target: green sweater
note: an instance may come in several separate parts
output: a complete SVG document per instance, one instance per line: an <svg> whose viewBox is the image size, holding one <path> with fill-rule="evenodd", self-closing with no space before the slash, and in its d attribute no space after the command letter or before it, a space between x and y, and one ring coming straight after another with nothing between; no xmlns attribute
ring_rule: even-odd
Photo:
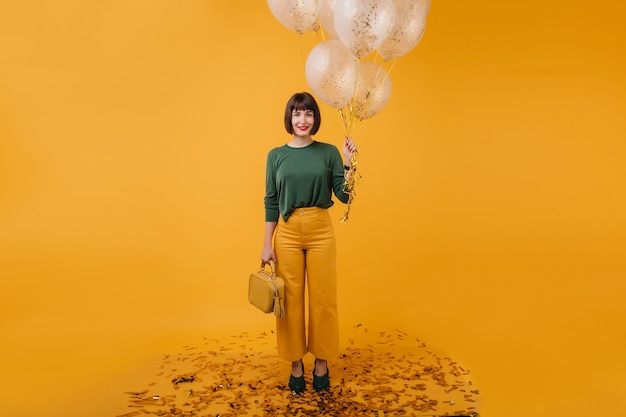
<svg viewBox="0 0 626 417"><path fill-rule="evenodd" d="M315 141L311 144L302 148L293 148L286 145L272 149L267 156L266 174L265 217L267 222L278 222L279 213L286 222L294 208L305 207L313 207L328 208L333 205L332 192L342 202L347 203L350 195L343 191L344 178L343 161L337 148L330 144Z"/></svg>

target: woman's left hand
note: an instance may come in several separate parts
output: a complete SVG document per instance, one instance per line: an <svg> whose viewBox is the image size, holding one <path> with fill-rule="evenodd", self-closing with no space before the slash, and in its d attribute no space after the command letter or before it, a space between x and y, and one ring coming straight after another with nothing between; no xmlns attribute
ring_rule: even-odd
<svg viewBox="0 0 626 417"><path fill-rule="evenodd" d="M350 165L351 163L352 154L358 152L358 149L355 143L351 137L347 137L345 141L343 146L343 150L345 165Z"/></svg>

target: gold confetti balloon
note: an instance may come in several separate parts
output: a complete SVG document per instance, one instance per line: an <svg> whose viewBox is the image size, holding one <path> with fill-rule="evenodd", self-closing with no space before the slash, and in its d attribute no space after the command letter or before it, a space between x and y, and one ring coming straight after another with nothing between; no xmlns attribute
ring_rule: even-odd
<svg viewBox="0 0 626 417"><path fill-rule="evenodd" d="M379 113L386 105L391 97L392 87L391 79L388 72L380 65L373 62L364 61L360 63L361 66L357 92L354 101L354 113L359 120L365 120Z"/></svg>
<svg viewBox="0 0 626 417"><path fill-rule="evenodd" d="M393 0L337 0L335 4L334 17L334 22L339 38L359 59L365 57L378 48L390 33L394 22L395 10Z"/></svg>
<svg viewBox="0 0 626 417"><path fill-rule="evenodd" d="M301 34L315 26L318 16L320 8L320 0L268 0L268 5L273 15L282 25L291 30Z"/></svg>
<svg viewBox="0 0 626 417"><path fill-rule="evenodd" d="M377 50L378 54L387 61L399 58L413 49L421 39L424 33L426 21L427 9L423 0L394 0L395 11L395 17L394 24L389 35Z"/></svg>
<svg viewBox="0 0 626 417"><path fill-rule="evenodd" d="M320 6L319 20L326 33L330 39L340 39L335 28L334 19L334 11L336 0L320 0L321 5Z"/></svg>
<svg viewBox="0 0 626 417"><path fill-rule="evenodd" d="M320 43L313 48L307 58L305 66L305 73L308 84L314 93L324 102L334 108L340 109L348 104L354 95L360 69L359 60L338 40L329 40Z"/></svg>

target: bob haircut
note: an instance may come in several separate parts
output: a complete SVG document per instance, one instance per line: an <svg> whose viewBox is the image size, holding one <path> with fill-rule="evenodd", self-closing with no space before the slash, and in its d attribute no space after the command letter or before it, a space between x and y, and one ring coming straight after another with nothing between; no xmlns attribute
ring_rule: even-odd
<svg viewBox="0 0 626 417"><path fill-rule="evenodd" d="M314 123L311 130L311 135L316 134L320 127L321 123L321 114L317 103L312 95L306 92L301 92L293 95L289 100L286 106L284 120L285 128L289 134L294 134L292 122L292 115L293 111L302 110L309 110L313 111L314 117Z"/></svg>

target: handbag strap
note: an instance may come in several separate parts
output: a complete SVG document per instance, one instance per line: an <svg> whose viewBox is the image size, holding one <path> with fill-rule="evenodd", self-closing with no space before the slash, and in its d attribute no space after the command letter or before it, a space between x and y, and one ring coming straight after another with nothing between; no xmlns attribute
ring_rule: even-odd
<svg viewBox="0 0 626 417"><path fill-rule="evenodd" d="M269 262L271 273L272 278L276 277L276 268L275 263L271 258ZM265 270L265 265L267 265L268 264L261 263L260 272L264 272L266 275Z"/></svg>

